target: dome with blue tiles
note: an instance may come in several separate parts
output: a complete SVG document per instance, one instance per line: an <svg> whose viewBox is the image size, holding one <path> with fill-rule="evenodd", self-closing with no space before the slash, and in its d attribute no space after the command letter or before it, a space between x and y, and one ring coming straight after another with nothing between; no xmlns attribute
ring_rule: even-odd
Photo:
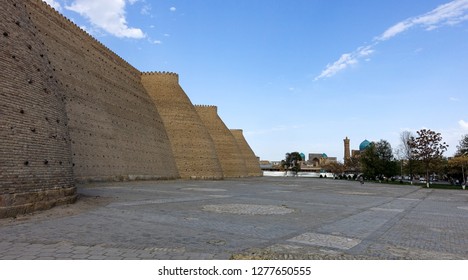
<svg viewBox="0 0 468 280"><path fill-rule="evenodd" d="M372 142L367 141L369 140L364 140L359 146L359 150L362 151L368 148L371 143Z"/></svg>

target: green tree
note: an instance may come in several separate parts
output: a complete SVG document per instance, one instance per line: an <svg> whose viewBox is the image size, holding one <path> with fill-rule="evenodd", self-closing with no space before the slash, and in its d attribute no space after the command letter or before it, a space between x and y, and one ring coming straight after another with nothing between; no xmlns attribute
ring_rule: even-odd
<svg viewBox="0 0 468 280"><path fill-rule="evenodd" d="M371 143L362 153L360 156L360 160L362 171L365 177L375 179L378 175L378 164L379 166L375 145L374 143Z"/></svg>
<svg viewBox="0 0 468 280"><path fill-rule="evenodd" d="M442 138L441 134L433 131L429 129L422 129L417 131L418 137L412 137L408 142L412 150L413 155L415 159L421 160L424 166L426 173L426 185L429 189L429 173L431 168L431 164L435 163L442 158L443 153L447 150L448 146L445 142L442 142Z"/></svg>
<svg viewBox="0 0 468 280"><path fill-rule="evenodd" d="M376 143L376 151L379 161L379 173L384 176L388 178L393 176L397 174L397 163L394 159L392 148L389 142L385 140L380 140L380 141Z"/></svg>
<svg viewBox="0 0 468 280"><path fill-rule="evenodd" d="M361 161L363 172L366 177L374 178L378 177L380 178L384 177L389 177L394 176L397 172L397 164L394 160L392 148L389 142L385 140L380 140L379 142L373 143L361 154Z"/></svg>
<svg viewBox="0 0 468 280"><path fill-rule="evenodd" d="M287 170L290 170L297 173L299 170L300 172L300 163L302 160L302 158L299 152L294 152L290 153L286 153L285 158L286 159L282 161L282 165L286 167Z"/></svg>

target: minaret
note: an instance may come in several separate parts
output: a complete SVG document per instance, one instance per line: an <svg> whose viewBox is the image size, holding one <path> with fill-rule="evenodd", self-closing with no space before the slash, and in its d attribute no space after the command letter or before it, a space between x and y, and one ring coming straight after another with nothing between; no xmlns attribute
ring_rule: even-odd
<svg viewBox="0 0 468 280"><path fill-rule="evenodd" d="M347 136L343 141L344 141L344 162L345 164L348 163L351 157L350 152L350 140Z"/></svg>

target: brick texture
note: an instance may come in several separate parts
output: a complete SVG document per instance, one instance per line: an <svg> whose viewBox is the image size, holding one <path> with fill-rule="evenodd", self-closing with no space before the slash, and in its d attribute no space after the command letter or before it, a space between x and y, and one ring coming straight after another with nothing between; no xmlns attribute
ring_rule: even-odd
<svg viewBox="0 0 468 280"><path fill-rule="evenodd" d="M247 172L248 176L253 177L262 176L262 172L259 165L259 162L255 154L251 148L243 135L243 131L240 129L231 129L231 131L233 135L236 140L239 147L246 163Z"/></svg>
<svg viewBox="0 0 468 280"><path fill-rule="evenodd" d="M222 169L224 177L246 177L247 175L246 163L235 138L219 116L217 112L217 106L196 105L195 108L202 121L207 128L210 135L213 140L216 151L217 152Z"/></svg>
<svg viewBox="0 0 468 280"><path fill-rule="evenodd" d="M178 167L179 173L182 178L217 179L223 178L223 174L213 141L207 129L201 120L190 100L178 83L178 75L174 73L160 72L150 72L142 74L142 82L147 91L153 99L158 110L164 122L172 147L176 163Z"/></svg>
<svg viewBox="0 0 468 280"><path fill-rule="evenodd" d="M46 48L38 38L38 32L25 10L23 1L3 0L0 12L0 45L0 64L1 74L0 81L1 87L0 98L0 217L13 216L17 214L48 208L54 205L76 200L76 190L74 186L70 145L70 138L63 94L57 85L53 70L48 58Z"/></svg>
<svg viewBox="0 0 468 280"><path fill-rule="evenodd" d="M51 63L59 87L64 94L71 141L75 179L79 181L177 178L178 174L164 125L153 103L140 82L141 73L111 51L54 10L39 0L29 2L28 9L31 19L37 27L37 36L47 47L47 55Z"/></svg>

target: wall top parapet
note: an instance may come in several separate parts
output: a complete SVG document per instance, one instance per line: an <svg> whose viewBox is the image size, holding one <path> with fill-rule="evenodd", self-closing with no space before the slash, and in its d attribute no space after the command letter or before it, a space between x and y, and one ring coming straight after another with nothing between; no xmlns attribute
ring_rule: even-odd
<svg viewBox="0 0 468 280"><path fill-rule="evenodd" d="M178 77L178 74L173 72L163 71L149 71L147 72L141 72L143 76L144 75L166 75Z"/></svg>
<svg viewBox="0 0 468 280"><path fill-rule="evenodd" d="M196 106L194 107L205 108L210 108L217 109L217 106L215 105L202 105L198 104L193 106Z"/></svg>

